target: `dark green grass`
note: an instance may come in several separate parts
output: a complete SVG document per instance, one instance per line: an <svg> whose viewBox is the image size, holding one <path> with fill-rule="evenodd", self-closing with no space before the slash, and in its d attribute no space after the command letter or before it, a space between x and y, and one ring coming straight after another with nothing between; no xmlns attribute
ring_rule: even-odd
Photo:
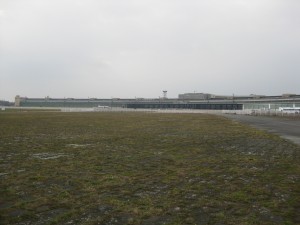
<svg viewBox="0 0 300 225"><path fill-rule="evenodd" d="M293 144L276 136L259 131L224 118L211 115L193 114L104 113L86 113L6 112L0 114L0 224L296 224L300 223L299 175L300 171L299 160L300 148Z"/></svg>

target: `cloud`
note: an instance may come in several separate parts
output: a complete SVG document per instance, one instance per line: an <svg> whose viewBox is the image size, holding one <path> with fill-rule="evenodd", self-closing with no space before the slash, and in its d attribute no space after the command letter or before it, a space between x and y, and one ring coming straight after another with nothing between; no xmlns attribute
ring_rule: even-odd
<svg viewBox="0 0 300 225"><path fill-rule="evenodd" d="M300 37L299 16L300 1L292 0L213 0L209 1L199 0L182 1L178 0L115 0L107 1L85 0L46 0L42 1L32 0L23 1L17 0L1 0L0 8L0 98L12 99L17 93L36 97L66 95L70 97L81 96L110 97L114 95L121 97L146 96L159 96L162 89L168 89L170 97L176 97L178 93L195 91L225 94L239 93L278 94L285 92L297 92L298 88L296 84L300 82L298 75L300 71L297 60L300 56Z"/></svg>

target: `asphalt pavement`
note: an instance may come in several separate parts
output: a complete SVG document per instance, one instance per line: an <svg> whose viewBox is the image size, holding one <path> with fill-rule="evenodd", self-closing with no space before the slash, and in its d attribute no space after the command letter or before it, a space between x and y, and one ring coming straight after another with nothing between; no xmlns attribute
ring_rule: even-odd
<svg viewBox="0 0 300 225"><path fill-rule="evenodd" d="M300 119L293 119L278 117L255 116L249 115L224 114L222 114L222 115L224 116L231 119L242 123L247 124L258 129L264 130L270 132L270 133L274 133L299 145L300 145Z"/></svg>

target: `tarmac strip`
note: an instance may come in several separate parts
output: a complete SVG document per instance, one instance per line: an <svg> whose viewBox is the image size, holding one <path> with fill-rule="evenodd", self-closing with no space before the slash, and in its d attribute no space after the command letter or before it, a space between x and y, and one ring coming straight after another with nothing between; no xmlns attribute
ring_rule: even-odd
<svg viewBox="0 0 300 225"><path fill-rule="evenodd" d="M221 115L225 117L242 123L247 124L258 129L264 130L271 133L274 133L299 145L300 145L300 119L293 119L278 117L255 116L249 115L224 114Z"/></svg>

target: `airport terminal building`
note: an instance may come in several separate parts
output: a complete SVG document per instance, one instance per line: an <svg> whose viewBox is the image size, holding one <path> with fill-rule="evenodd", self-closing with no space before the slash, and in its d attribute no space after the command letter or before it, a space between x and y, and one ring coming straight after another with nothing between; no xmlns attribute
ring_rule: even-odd
<svg viewBox="0 0 300 225"><path fill-rule="evenodd" d="M192 109L215 110L231 110L254 109L279 109L279 107L300 107L300 95L292 94L286 94L275 96L254 95L242 96L223 96L205 93L186 93L184 94L179 94L178 98L168 98L165 96L161 98L152 99L140 98L125 99L119 98L104 99L96 98L87 98L83 99L75 98L52 98L48 97L42 98L36 98L20 97L18 94L15 98L15 106L20 107L87 107L85 108L94 107L111 107L134 108L138 109L142 108L149 109Z"/></svg>

